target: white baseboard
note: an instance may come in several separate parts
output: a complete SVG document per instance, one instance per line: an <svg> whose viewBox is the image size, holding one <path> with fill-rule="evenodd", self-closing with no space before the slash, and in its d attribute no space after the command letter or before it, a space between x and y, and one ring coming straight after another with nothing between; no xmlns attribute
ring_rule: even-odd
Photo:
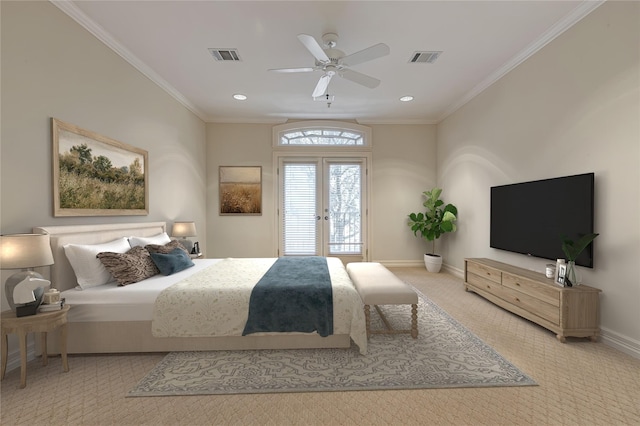
<svg viewBox="0 0 640 426"><path fill-rule="evenodd" d="M464 270L454 267L448 264L443 264L442 268L443 268L444 271L448 272L457 277L461 279L464 279Z"/></svg>
<svg viewBox="0 0 640 426"><path fill-rule="evenodd" d="M424 267L424 262L418 260L414 261L396 260L374 260L374 262L378 262L387 267L420 267L420 266Z"/></svg>
<svg viewBox="0 0 640 426"><path fill-rule="evenodd" d="M630 338L619 334L611 330L605 328L601 328L601 332L600 336L603 343L614 348L619 350L635 358L640 359L640 342L636 340Z"/></svg>

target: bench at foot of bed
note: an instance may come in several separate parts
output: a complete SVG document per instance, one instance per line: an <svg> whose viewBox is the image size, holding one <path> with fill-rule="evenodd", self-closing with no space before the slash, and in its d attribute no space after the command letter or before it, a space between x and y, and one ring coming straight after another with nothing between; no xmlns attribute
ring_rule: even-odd
<svg viewBox="0 0 640 426"><path fill-rule="evenodd" d="M417 312L418 297L412 287L402 281L380 263L374 262L356 262L347 264L346 269L364 303L367 337L373 334L410 334L414 339L418 337ZM378 305L401 305L403 304L411 305L411 329L393 329ZM370 308L373 304L387 328L382 330L370 330Z"/></svg>

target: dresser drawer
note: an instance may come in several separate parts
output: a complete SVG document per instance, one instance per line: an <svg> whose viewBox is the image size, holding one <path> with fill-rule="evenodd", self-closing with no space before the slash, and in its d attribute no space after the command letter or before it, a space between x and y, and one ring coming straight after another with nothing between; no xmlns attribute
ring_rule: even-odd
<svg viewBox="0 0 640 426"><path fill-rule="evenodd" d="M556 325L560 325L560 310L558 306L547 303L536 297L533 297L522 292L506 287L502 287L499 297L515 306L550 322Z"/></svg>
<svg viewBox="0 0 640 426"><path fill-rule="evenodd" d="M484 278L495 283L500 284L501 282L501 277L502 273L498 270L488 266L476 263L471 261L466 261L466 267L467 275L471 273Z"/></svg>
<svg viewBox="0 0 640 426"><path fill-rule="evenodd" d="M510 274L506 272L502 274L502 285L506 287L523 293L527 295L540 300L556 307L560 307L560 293L559 289L547 284Z"/></svg>
<svg viewBox="0 0 640 426"><path fill-rule="evenodd" d="M473 286L483 290L494 294L499 291L502 286L500 284L493 281L489 279L484 276L473 273L468 271L467 274L467 283Z"/></svg>

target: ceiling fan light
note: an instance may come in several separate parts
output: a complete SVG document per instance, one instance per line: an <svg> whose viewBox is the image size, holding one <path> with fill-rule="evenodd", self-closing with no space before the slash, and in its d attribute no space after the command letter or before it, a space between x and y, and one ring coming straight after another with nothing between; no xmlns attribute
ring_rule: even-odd
<svg viewBox="0 0 640 426"><path fill-rule="evenodd" d="M236 100L243 101L247 99L247 96L243 94L234 94L233 97Z"/></svg>
<svg viewBox="0 0 640 426"><path fill-rule="evenodd" d="M412 96L404 96L399 99L399 100L403 102L408 102L414 100L414 97Z"/></svg>

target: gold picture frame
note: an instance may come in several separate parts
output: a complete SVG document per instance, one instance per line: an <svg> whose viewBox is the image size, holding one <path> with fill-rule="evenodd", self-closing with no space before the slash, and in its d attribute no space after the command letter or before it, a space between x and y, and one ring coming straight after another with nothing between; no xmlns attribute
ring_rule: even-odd
<svg viewBox="0 0 640 426"><path fill-rule="evenodd" d="M220 208L220 215L262 215L262 166L219 166L219 186Z"/></svg>
<svg viewBox="0 0 640 426"><path fill-rule="evenodd" d="M52 117L53 163L53 188L54 216L106 216L149 215L149 205L148 152L57 119Z"/></svg>

